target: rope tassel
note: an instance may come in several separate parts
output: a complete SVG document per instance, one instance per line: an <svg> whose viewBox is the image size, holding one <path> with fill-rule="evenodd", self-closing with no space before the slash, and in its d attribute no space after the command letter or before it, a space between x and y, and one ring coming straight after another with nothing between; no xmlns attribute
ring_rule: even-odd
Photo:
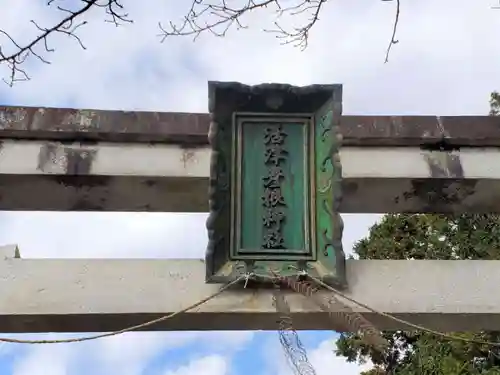
<svg viewBox="0 0 500 375"><path fill-rule="evenodd" d="M273 292L273 303L279 316L278 326L279 338L282 347L288 362L296 375L317 375L313 367L309 362L305 348L303 346L297 333L293 327L293 323L290 314L290 308L285 298L279 285L275 284L275 288Z"/></svg>
<svg viewBox="0 0 500 375"><path fill-rule="evenodd" d="M327 312L329 317L333 323L335 330L355 332L361 336L367 344L371 345L378 351L383 352L389 345L388 341L383 337L381 332L370 322L358 312L354 311L351 307L340 300L334 294L327 297L322 297L316 294L319 288L315 286L310 282L300 281L294 278L288 277L283 277L282 280L288 287L310 299L323 311Z"/></svg>

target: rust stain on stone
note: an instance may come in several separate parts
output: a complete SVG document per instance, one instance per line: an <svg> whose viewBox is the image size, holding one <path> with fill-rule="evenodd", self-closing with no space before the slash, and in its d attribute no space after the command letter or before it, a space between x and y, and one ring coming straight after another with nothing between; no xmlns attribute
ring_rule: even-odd
<svg viewBox="0 0 500 375"><path fill-rule="evenodd" d="M99 130L99 115L97 115L96 111L90 110L76 110L70 111L63 115L61 122L62 127L68 127L80 131L87 131L93 129Z"/></svg>
<svg viewBox="0 0 500 375"><path fill-rule="evenodd" d="M459 207L466 198L474 194L477 180L466 179L442 178L437 178L433 179L413 179L411 182L412 190L403 193L403 199L408 202L415 200L415 206L421 208L417 211L411 210L408 212L428 212L451 213L465 211ZM395 197L395 203L403 202L399 197Z"/></svg>
<svg viewBox="0 0 500 375"><path fill-rule="evenodd" d="M461 162L459 153L445 152L433 151L427 152L422 155L428 166L431 178L457 178L461 179L464 178L464 173Z"/></svg>
<svg viewBox="0 0 500 375"><path fill-rule="evenodd" d="M34 111L28 108L16 107L0 107L0 134L2 133L23 130L27 131L31 130L30 126L31 122L31 112Z"/></svg>
<svg viewBox="0 0 500 375"><path fill-rule="evenodd" d="M184 149L182 153L182 160L184 168L187 168L187 164L191 161L194 161L195 153L193 150L189 149Z"/></svg>
<svg viewBox="0 0 500 375"><path fill-rule="evenodd" d="M44 143L40 149L38 156L38 162L37 169L45 173L52 174L83 175L88 175L91 173L92 163L94 160L97 153L96 149L73 147L69 147L56 143Z"/></svg>
<svg viewBox="0 0 500 375"><path fill-rule="evenodd" d="M47 143L42 145L39 152L38 157L38 162L37 169L45 173L65 173L67 169L67 160L65 159L65 155L60 153L58 145L53 143Z"/></svg>
<svg viewBox="0 0 500 375"><path fill-rule="evenodd" d="M92 164L94 160L98 150L71 148L67 147L63 149L66 156L67 164L66 174L77 175L87 175L91 174Z"/></svg>
<svg viewBox="0 0 500 375"><path fill-rule="evenodd" d="M393 201L397 204L401 204L406 207L420 207L421 209L414 212L433 212L448 213L463 212L465 207L461 207L469 196L476 194L476 188L477 180L473 179L465 179L465 173L460 158L460 153L455 151L446 152L444 151L423 151L422 155L428 167L429 173L429 178L411 179L411 188L400 196L396 196Z"/></svg>
<svg viewBox="0 0 500 375"><path fill-rule="evenodd" d="M19 123L23 123L27 120L28 116L28 112L24 108L14 107L0 107L0 128L4 129L8 129L14 127Z"/></svg>

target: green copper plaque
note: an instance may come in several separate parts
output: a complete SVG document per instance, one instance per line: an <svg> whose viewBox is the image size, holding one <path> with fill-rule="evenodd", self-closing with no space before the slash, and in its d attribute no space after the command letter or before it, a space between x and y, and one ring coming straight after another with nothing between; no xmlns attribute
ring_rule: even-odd
<svg viewBox="0 0 500 375"><path fill-rule="evenodd" d="M302 270L338 287L345 284L345 257L341 246L342 222L337 209L340 198L341 173L338 152L340 145L338 125L340 119L342 90L341 85L315 85L304 87L276 84L248 86L237 83L209 82L209 94L211 121L209 139L212 148L210 182L210 213L207 225L209 240L206 256L207 282L227 282L245 273L268 274L272 270L283 275L293 275Z"/></svg>
<svg viewBox="0 0 500 375"><path fill-rule="evenodd" d="M260 116L254 115L240 116L236 113L235 140L234 148L236 159L233 168L234 203L232 207L236 223L233 232L231 250L233 259L267 259L271 257L278 259L287 259L292 255L301 259L312 256L311 247L311 224L309 216L311 198L309 158L307 152L310 135L309 118L292 118L276 116Z"/></svg>

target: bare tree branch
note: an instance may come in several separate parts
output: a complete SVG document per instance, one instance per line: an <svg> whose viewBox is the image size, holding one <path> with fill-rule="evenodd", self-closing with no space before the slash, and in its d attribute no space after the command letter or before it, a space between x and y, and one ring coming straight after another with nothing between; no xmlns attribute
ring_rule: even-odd
<svg viewBox="0 0 500 375"><path fill-rule="evenodd" d="M387 63L389 58L389 56L392 46L398 43L399 41L395 39L396 37L397 29L399 21L400 9L400 0L396 0L396 11L395 20L393 28L393 32L387 50L385 59L385 63ZM391 0L381 0L384 1L393 1Z"/></svg>
<svg viewBox="0 0 500 375"><path fill-rule="evenodd" d="M304 50L308 45L309 35L311 30L319 20L319 16L327 0L297 0L294 5L282 6L283 0L249 0L238 8L228 6L226 0L220 0L216 3L212 3L206 0L192 0L190 8L183 20L178 25L169 20L168 29L159 23L161 42L164 42L167 37L174 36L193 36L195 40L201 34L208 31L217 36L221 37L225 36L228 30L235 24L238 29L246 27L241 24L241 17L255 10L268 9L271 5L275 7L278 19L285 15L296 16L304 14L308 15L307 20L301 26L288 30L276 21L274 30L263 30L275 34L277 38L283 40L282 44L288 44L292 43ZM398 43L396 36L400 11L400 0L396 0L396 13L392 36L386 54L385 63L387 63L392 46ZM203 19L209 16L210 20ZM384 1L394 1L392 0L380 0Z"/></svg>
<svg viewBox="0 0 500 375"><path fill-rule="evenodd" d="M274 12L276 16L273 30L263 30L273 34L285 44L293 44L303 49L307 48L311 30L317 23L327 0L191 0L189 10L178 24L170 20L166 26L159 22L161 42L172 36L191 36L195 39L203 33L209 32L218 37L224 37L231 27L239 29L246 28L241 18L255 11L263 10ZM120 0L77 0L80 7L75 10L56 5L64 0L47 0L46 5L65 15L60 21L50 26L43 26L31 19L31 23L38 32L37 36L25 45L17 42L5 31L0 28L0 32L15 49L13 53L5 53L4 45L0 44L0 63L8 66L10 72L8 80L2 79L11 86L18 81L25 81L30 79L27 73L20 66L26 62L28 58L33 57L43 63L51 64L46 55L55 51L49 44L50 36L54 34L63 34L74 39L82 49L87 49L77 33L78 29L88 23L81 18L92 9L102 9L105 14L105 22L110 22L116 26L132 22L125 10ZM400 11L400 0L396 0L396 12L392 35L385 58L387 64L392 46L398 43L396 36ZM287 27L282 24L284 16L299 17L299 26ZM43 49L37 49L41 44Z"/></svg>
<svg viewBox="0 0 500 375"><path fill-rule="evenodd" d="M10 86L19 81L25 81L30 79L26 72L19 66L26 62L28 57L33 56L43 63L50 64L50 61L43 57L40 53L35 51L36 46L43 44L44 52L49 53L54 52L54 49L49 47L48 40L51 35L59 33L64 34L73 38L78 42L82 49L86 49L82 41L78 36L76 32L80 27L86 25L87 21L77 21L92 8L103 8L108 17L105 21L114 23L117 27L120 23L126 22L129 23L133 21L128 18L128 14L123 12L123 7L119 0L79 0L82 4L81 8L74 10L67 9L60 6L55 7L57 10L66 14L64 18L57 23L49 27L45 27L41 26L33 20L30 21L40 33L31 41L23 46L19 44L6 32L0 29L0 34L6 36L9 41L14 45L16 51L10 54L5 53L0 44L0 64L6 64L10 71L10 76L8 80L4 79L2 80ZM55 0L47 0L47 6L52 6Z"/></svg>
<svg viewBox="0 0 500 375"><path fill-rule="evenodd" d="M293 28L289 30L282 26L279 21L275 21L275 30L264 30L264 31L276 34L276 38L283 39L283 44L293 43L305 50L307 46L310 31L319 19L319 14L327 0L298 0L292 5L282 6L283 0L248 0L239 7L232 7L227 4L226 0L221 0L217 3L213 3L203 0L192 0L191 6L183 20L178 25L170 21L167 28L159 22L161 42L165 41L166 38L172 36L193 36L195 40L200 34L207 31L219 37L225 36L228 30L234 25L237 29L246 28L241 22L241 17L256 10L267 9L272 6L277 15L278 19L285 15L297 16L298 15L308 15L308 19L301 26ZM210 19L203 19L206 17Z"/></svg>

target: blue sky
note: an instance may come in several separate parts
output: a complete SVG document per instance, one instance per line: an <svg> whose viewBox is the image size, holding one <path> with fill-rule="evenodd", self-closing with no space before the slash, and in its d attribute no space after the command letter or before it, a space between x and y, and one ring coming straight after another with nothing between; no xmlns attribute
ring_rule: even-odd
<svg viewBox="0 0 500 375"><path fill-rule="evenodd" d="M105 361L95 352L94 343L76 343L68 347L64 344L56 346L39 346L33 348L20 344L15 344L9 349L1 348L0 374L23 374L28 373L41 374L46 373L57 374L109 374L119 370L121 374L141 373L155 375L196 374L198 369L210 374L221 373L246 375L261 374L289 373L283 360L281 350L277 341L277 332L255 332L244 345L231 349L226 345L214 348L213 343L199 342L150 353L146 361L128 363L126 368L114 362L114 350L107 350L112 353ZM320 357L331 356L330 352L333 348L331 332L314 332L306 331L301 333L301 339L310 352L309 357L312 363L317 364L322 361ZM168 334L145 333L139 338L135 333L130 335L130 347L131 351L142 340L147 340L155 336ZM355 373L356 369L352 364L339 370L348 370L347 374ZM121 357L125 354L120 352Z"/></svg>
<svg viewBox="0 0 500 375"><path fill-rule="evenodd" d="M207 80L240 81L250 84L275 81L301 85L316 83L342 83L344 87L344 114L426 114L455 115L487 113L489 93L500 88L500 51L495 42L500 30L500 13L490 8L498 3L492 0L401 1L399 44L393 47L388 65L383 63L394 20L395 4L390 2L357 0L328 2L310 38L309 48L303 52L292 46L281 46L274 36L260 31L271 26L275 16L266 10L245 18L250 29L230 32L225 39L204 35L195 43L188 39L172 39L159 45L157 22L177 19L186 11L187 3L151 0L146 3L125 0L125 6L135 23L117 28L102 21L102 11L96 10L87 16L89 24L78 33L88 48L84 51L70 38L60 35L49 40L56 53L50 54L51 66L31 59L25 67L33 80L10 87L0 84L0 103L15 105L66 106L107 109L203 112L207 110ZM78 375L83 373L133 375L242 375L289 375L275 332L170 332L166 333L136 333L79 344L31 346L0 344L0 374L25 375ZM131 257L140 258L203 257L206 241L205 214L156 214L0 213L0 244L18 243L24 258L58 257L62 258ZM21 43L38 32L28 21L32 18L45 27L61 16L40 2L27 0L4 0L0 20L2 27ZM334 373L356 375L361 368L333 355L334 336L333 332L303 332L301 336L319 375ZM369 227L380 217L375 215L345 215L344 249L350 251L353 242L365 236ZM0 66L2 78L9 73ZM2 48L11 48L0 38Z"/></svg>
<svg viewBox="0 0 500 375"><path fill-rule="evenodd" d="M48 345L0 344L0 374L27 375L46 374L49 368L51 375L75 375L91 373L98 375L119 373L123 375L171 375L212 374L243 375L250 374L269 375L274 374L291 375L290 369L286 365L276 332L139 332L81 343ZM32 213L2 212L0 216L0 244L19 243L22 258L180 258L203 258L206 242L204 227L207 214L139 214L99 213L67 213L57 214L41 212ZM358 374L360 367L355 364L348 364L333 353L336 334L330 331L312 332L300 332L301 339L307 350L311 361L321 375L335 368L345 375ZM344 215L345 227L344 245L346 249L352 248L353 243L367 233L369 228L381 215ZM70 334L7 335L19 338L61 338L79 336ZM186 233L190 233L190 238L186 241ZM95 233L95 237L88 234Z"/></svg>

